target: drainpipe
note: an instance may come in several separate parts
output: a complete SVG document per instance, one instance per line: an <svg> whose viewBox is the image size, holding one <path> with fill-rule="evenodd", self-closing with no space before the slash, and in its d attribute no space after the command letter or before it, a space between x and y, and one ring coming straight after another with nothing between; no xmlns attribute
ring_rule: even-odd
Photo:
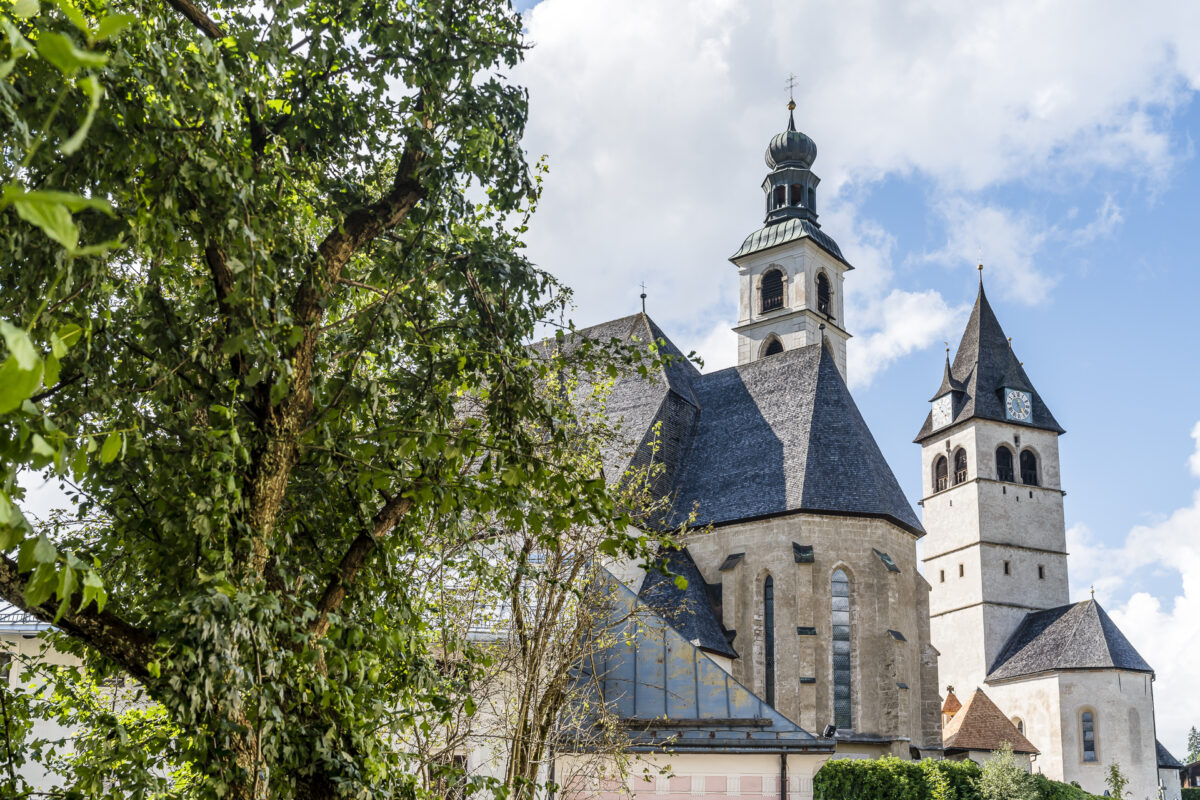
<svg viewBox="0 0 1200 800"><path fill-rule="evenodd" d="M780 753L780 800L788 800L788 793L787 782L788 778L787 767L787 753Z"/></svg>

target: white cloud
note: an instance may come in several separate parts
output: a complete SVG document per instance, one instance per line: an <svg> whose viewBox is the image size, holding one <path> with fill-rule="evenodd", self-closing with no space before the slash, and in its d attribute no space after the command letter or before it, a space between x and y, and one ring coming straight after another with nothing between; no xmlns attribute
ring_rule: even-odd
<svg viewBox="0 0 1200 800"><path fill-rule="evenodd" d="M1195 690L1200 684L1200 661L1195 656L1194 643L1200 641L1200 489L1196 490L1188 505L1155 522L1134 527L1121 547L1107 547L1099 543L1084 526L1075 526L1067 533L1073 596L1084 596L1090 584L1095 586L1097 598L1104 606L1106 598L1124 589L1139 572L1168 576L1178 574L1182 587L1178 595L1162 598L1143 591L1134 592L1124 605L1105 606L1121 630L1156 671L1155 695L1158 737L1176 756L1181 756L1188 728L1200 725L1200 699ZM1197 446L1189 461L1192 474L1200 478L1200 422L1191 430Z"/></svg>
<svg viewBox="0 0 1200 800"><path fill-rule="evenodd" d="M1073 231L1071 235L1072 244L1085 245L1111 235L1114 229L1122 223L1123 219L1121 210L1114 200L1112 195L1108 193L1094 220L1088 224Z"/></svg>
<svg viewBox="0 0 1200 800"><path fill-rule="evenodd" d="M543 0L525 16L533 51L513 77L530 88L531 114L527 144L533 154L551 155L546 193L529 238L534 259L575 287L584 324L635 311L640 281L647 282L650 312L684 348L711 335L714 321L735 316L735 271L725 258L761 223L762 152L769 137L784 126L782 75L799 73L797 122L820 147L822 224L859 268L847 278L849 331L863 339L861 375L870 377L897 357L943 338L926 326L900 333L901 347L874 336L899 323L885 300L897 289L946 307L931 291L930 276L905 273L903 286L885 259L876 271L860 261L875 252L890 257L862 212L861 200L885 177L918 175L935 188L930 201L949 231L942 258L967 266L981 244L999 292L1028 303L1044 298L1056 279L1033 258L1041 237L1053 234L1055 225L1006 206L985 190L1028 183L1072 186L1091 175L1120 176L1122 187L1166 175L1176 158L1168 132L1170 116L1200 81L1200 39L1190 35L1200 20L1200 5L1156 2L1134 14L1118 2L964 4L948 2L881 4L691 0Z"/></svg>
<svg viewBox="0 0 1200 800"><path fill-rule="evenodd" d="M868 385L879 371L894 360L961 331L967 311L967 307L951 308L939 294L932 291L912 292L895 289L867 309L870 318L878 321L878 327L867 334L850 340L848 347L849 379L852 388Z"/></svg>

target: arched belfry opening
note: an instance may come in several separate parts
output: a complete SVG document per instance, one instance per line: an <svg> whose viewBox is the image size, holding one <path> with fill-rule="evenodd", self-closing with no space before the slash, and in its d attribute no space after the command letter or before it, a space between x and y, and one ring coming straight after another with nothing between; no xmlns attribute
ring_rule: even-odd
<svg viewBox="0 0 1200 800"><path fill-rule="evenodd" d="M771 268L764 273L760 285L760 313L764 313L784 307L784 283L782 270L775 268Z"/></svg>
<svg viewBox="0 0 1200 800"><path fill-rule="evenodd" d="M761 353L762 357L766 357L776 355L784 352L784 346L778 337L772 336L766 343Z"/></svg>
<svg viewBox="0 0 1200 800"><path fill-rule="evenodd" d="M816 278L817 308L818 312L832 319L832 291L830 282L827 276L824 272L819 272Z"/></svg>

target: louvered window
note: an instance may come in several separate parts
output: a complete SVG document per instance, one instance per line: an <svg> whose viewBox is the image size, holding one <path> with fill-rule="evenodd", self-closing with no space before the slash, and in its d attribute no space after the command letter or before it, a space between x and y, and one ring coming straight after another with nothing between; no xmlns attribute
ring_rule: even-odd
<svg viewBox="0 0 1200 800"><path fill-rule="evenodd" d="M1013 459L1012 452L1005 446L1002 445L996 449L996 462L997 476L1000 481L1014 482Z"/></svg>
<svg viewBox="0 0 1200 800"><path fill-rule="evenodd" d="M831 583L832 605L832 655L834 698L834 725L840 729L852 729L852 672L851 668L852 650L849 578L843 570L839 569L833 573Z"/></svg>
<svg viewBox="0 0 1200 800"><path fill-rule="evenodd" d="M966 481L968 472L967 457L965 449L960 449L955 453L954 460L954 481L956 485Z"/></svg>
<svg viewBox="0 0 1200 800"><path fill-rule="evenodd" d="M1037 459L1036 455L1031 450L1024 450L1020 456L1020 466L1022 482L1025 484L1035 486L1039 485Z"/></svg>
<svg viewBox="0 0 1200 800"><path fill-rule="evenodd" d="M831 308L831 288L829 280L824 273L819 273L816 280L817 290L817 310L828 317L832 315Z"/></svg>
<svg viewBox="0 0 1200 800"><path fill-rule="evenodd" d="M781 270L773 269L764 274L761 283L761 312L765 313L783 307L783 276Z"/></svg>

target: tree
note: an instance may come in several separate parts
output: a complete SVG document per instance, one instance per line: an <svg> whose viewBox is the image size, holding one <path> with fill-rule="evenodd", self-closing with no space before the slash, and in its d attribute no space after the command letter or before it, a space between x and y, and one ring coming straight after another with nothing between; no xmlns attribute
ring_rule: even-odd
<svg viewBox="0 0 1200 800"><path fill-rule="evenodd" d="M212 2L134 0L116 15L100 0L58 0L52 9L21 0L1 12L0 113L7 127L0 148L0 357L0 596L62 630L100 677L121 672L135 679L181 733L175 758L195 766L198 796L307 798L412 795L422 790L397 739L416 718L461 705L465 689L445 682L407 558L498 522L552 544L573 527L592 525L626 550L637 549L601 477L568 459L571 424L538 390L562 365L531 357L525 341L566 302L566 292L522 255L519 237L538 191L520 148L527 97L498 73L521 58L520 18L501 0ZM20 471L50 470L77 501L68 520L36 525L21 511Z"/></svg>
<svg viewBox="0 0 1200 800"><path fill-rule="evenodd" d="M1189 731L1187 739L1187 755L1186 759L1187 763L1193 763L1200 760L1200 733L1194 725Z"/></svg>
<svg viewBox="0 0 1200 800"><path fill-rule="evenodd" d="M1122 800L1125 796L1125 790L1129 782L1127 778L1120 769L1119 763L1113 762L1109 767L1106 779L1106 784L1109 790L1110 796L1116 800Z"/></svg>
<svg viewBox="0 0 1200 800"><path fill-rule="evenodd" d="M1016 762L1010 745L1006 741L1001 749L992 753L988 761L983 765L980 780L980 792L983 800L1038 800L1039 795L1036 782L1032 776Z"/></svg>

